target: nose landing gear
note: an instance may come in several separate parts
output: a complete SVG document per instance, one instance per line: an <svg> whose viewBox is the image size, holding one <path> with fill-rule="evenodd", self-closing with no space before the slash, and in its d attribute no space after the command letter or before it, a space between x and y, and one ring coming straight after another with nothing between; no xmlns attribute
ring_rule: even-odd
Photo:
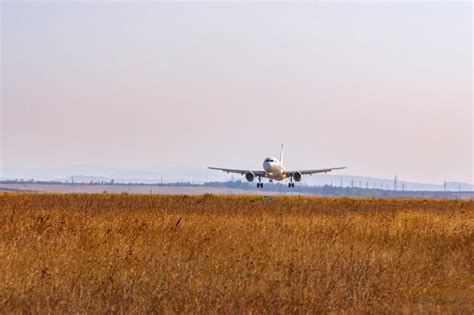
<svg viewBox="0 0 474 315"><path fill-rule="evenodd" d="M262 188L263 190L263 183L261 183L261 177L258 177L257 189L258 188Z"/></svg>

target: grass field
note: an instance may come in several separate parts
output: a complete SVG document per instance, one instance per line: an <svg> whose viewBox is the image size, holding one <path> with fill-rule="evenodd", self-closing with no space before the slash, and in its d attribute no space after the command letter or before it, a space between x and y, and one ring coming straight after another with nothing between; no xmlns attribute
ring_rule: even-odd
<svg viewBox="0 0 474 315"><path fill-rule="evenodd" d="M238 197L83 194L36 194L2 193L0 199L0 313L19 312L44 313L48 312L187 313L344 313L474 313L474 201L455 200L280 197L275 199L253 196Z"/></svg>

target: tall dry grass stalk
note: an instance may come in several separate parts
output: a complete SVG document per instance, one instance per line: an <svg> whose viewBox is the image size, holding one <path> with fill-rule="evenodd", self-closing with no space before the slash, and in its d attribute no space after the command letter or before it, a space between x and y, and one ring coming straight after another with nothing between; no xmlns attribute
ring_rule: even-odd
<svg viewBox="0 0 474 315"><path fill-rule="evenodd" d="M0 312L45 312L190 313L298 313L304 312L347 313L474 313L474 202L453 200L322 198L283 197L270 200L260 197L171 196L58 194L7 194L0 194Z"/></svg>

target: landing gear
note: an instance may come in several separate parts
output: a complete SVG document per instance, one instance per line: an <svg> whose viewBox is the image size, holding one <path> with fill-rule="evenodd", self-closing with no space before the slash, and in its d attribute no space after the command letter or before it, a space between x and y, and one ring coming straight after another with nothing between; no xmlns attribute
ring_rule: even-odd
<svg viewBox="0 0 474 315"><path fill-rule="evenodd" d="M257 188L263 188L263 183L261 183L261 177L258 177L258 178Z"/></svg>
<svg viewBox="0 0 474 315"><path fill-rule="evenodd" d="M290 188L294 188L295 187L293 181L293 177L290 177L290 182L288 184L289 189Z"/></svg>

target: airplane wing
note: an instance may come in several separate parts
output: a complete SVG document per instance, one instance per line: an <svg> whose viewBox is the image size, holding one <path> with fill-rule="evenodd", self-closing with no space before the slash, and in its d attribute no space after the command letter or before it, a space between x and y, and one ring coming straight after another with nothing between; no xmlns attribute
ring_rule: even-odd
<svg viewBox="0 0 474 315"><path fill-rule="evenodd" d="M265 171L258 170L247 170L231 169L223 168L209 167L209 169L223 171L227 173L236 173L241 175L245 175L246 173L251 172L257 177L266 177L266 175Z"/></svg>
<svg viewBox="0 0 474 315"><path fill-rule="evenodd" d="M284 172L289 175L287 176L291 176L294 174L299 172L300 173L303 175L311 175L317 173L326 173L330 172L334 170L346 169L346 167L337 167L333 168L317 169L300 170L290 171L288 171Z"/></svg>

